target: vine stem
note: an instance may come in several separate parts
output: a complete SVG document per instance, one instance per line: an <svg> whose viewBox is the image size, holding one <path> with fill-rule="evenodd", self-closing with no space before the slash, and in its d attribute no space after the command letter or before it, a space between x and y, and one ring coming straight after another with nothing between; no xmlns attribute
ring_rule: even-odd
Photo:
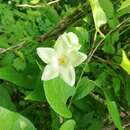
<svg viewBox="0 0 130 130"><path fill-rule="evenodd" d="M83 68L78 81L76 85L76 89L77 87L78 86L83 75L86 67L87 65L91 60L94 54L100 45L102 45L104 41L107 37L113 33L118 30L120 30L120 29L125 23L130 22L130 18L128 18L126 19L119 24L113 29L111 31L107 33L105 37L102 38L104 39L101 39L97 45L93 48L91 50L88 55L88 58L86 60L84 68ZM74 98L75 94L71 97L71 98L68 106L69 110L72 104L72 102ZM95 41L96 40L94 36L94 41L95 42ZM96 43L94 43L92 43L94 44Z"/></svg>
<svg viewBox="0 0 130 130"><path fill-rule="evenodd" d="M21 43L17 44L14 45L8 48L4 49L5 48L0 48L0 54L3 54L7 52L15 49L19 49L23 47L24 47L24 45L26 41L22 41Z"/></svg>
<svg viewBox="0 0 130 130"><path fill-rule="evenodd" d="M52 1L48 3L45 5L46 4L39 4L35 5L25 4L17 4L16 7L23 7L26 8L24 7L29 8L39 8L46 7L46 5L47 5L51 5L56 3L60 1L61 0L56 0Z"/></svg>

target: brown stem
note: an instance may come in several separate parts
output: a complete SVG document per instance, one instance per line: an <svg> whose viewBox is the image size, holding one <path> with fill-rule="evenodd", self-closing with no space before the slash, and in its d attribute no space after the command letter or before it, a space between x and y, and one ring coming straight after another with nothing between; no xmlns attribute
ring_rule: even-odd
<svg viewBox="0 0 130 130"><path fill-rule="evenodd" d="M125 115L122 117L123 127L125 130L130 130L128 129L130 126L130 115ZM112 124L106 124L102 130L115 130L116 129L114 123L110 123Z"/></svg>
<svg viewBox="0 0 130 130"><path fill-rule="evenodd" d="M81 10L75 10L74 13L73 13L70 15L63 18L56 26L56 27L40 36L37 38L37 41L42 42L47 39L49 38L56 37L60 34L64 32L69 26L73 24L79 20L84 16L85 16L85 13Z"/></svg>

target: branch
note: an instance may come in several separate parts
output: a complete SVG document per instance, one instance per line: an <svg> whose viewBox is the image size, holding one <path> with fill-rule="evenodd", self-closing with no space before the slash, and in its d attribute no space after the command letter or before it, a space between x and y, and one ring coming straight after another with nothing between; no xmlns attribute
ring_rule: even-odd
<svg viewBox="0 0 130 130"><path fill-rule="evenodd" d="M22 48L25 43L25 41L24 41L20 43L12 46L8 48L4 49L6 48L0 48L0 54L2 54L6 53L6 52L14 49L18 49Z"/></svg>
<svg viewBox="0 0 130 130"><path fill-rule="evenodd" d="M85 13L81 10L76 10L75 12L70 15L63 18L56 26L56 27L46 33L45 33L37 38L37 41L42 42L49 38L57 37L57 36L63 32L71 25L75 23L79 20L84 16L85 16Z"/></svg>
<svg viewBox="0 0 130 130"><path fill-rule="evenodd" d="M51 5L60 1L61 0L56 0L52 1L48 3L47 4L47 5Z"/></svg>
<svg viewBox="0 0 130 130"><path fill-rule="evenodd" d="M87 64L89 62L96 51L100 45L102 45L107 37L115 32L115 31L120 30L120 28L126 24L126 23L130 22L130 18L128 18L123 21L113 29L109 32L108 32L104 38L99 42L95 48L92 48L92 49L89 54L86 62Z"/></svg>
<svg viewBox="0 0 130 130"><path fill-rule="evenodd" d="M40 8L45 7L45 4L34 5L26 4L17 4L16 7L31 8Z"/></svg>
<svg viewBox="0 0 130 130"><path fill-rule="evenodd" d="M51 5L56 3L60 1L61 0L55 0L53 1L52 1L48 3L45 5L46 4L39 4L35 5L25 4L16 4L16 7L31 8L39 8L46 7L46 5L47 5Z"/></svg>

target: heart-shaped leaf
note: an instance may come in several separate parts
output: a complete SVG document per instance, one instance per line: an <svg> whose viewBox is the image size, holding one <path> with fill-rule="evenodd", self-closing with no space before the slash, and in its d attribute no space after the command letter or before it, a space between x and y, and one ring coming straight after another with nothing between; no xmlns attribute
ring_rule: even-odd
<svg viewBox="0 0 130 130"><path fill-rule="evenodd" d="M9 111L9 110L2 107L0 107L0 130L36 130L32 123L27 119L19 114L15 112Z"/></svg>
<svg viewBox="0 0 130 130"><path fill-rule="evenodd" d="M67 84L61 79L59 78L55 78L55 79L47 81L44 82L44 86L45 94L46 97L48 102L54 111L61 115L62 116L66 118L71 118L72 115L70 111L66 105L67 99L75 93L75 88L73 87L71 87Z"/></svg>

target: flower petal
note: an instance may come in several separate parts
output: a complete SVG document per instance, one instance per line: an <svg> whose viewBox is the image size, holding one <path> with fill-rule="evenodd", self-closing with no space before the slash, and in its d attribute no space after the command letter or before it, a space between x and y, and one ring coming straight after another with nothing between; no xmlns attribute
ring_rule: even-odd
<svg viewBox="0 0 130 130"><path fill-rule="evenodd" d="M84 61L86 60L87 56L86 54L80 52L75 51L71 52L69 55L68 53L69 61L73 67L75 67L79 65Z"/></svg>
<svg viewBox="0 0 130 130"><path fill-rule="evenodd" d="M54 67L56 66L51 65L47 65L45 68L43 73L42 76L41 80L50 80L57 77L59 74L58 68Z"/></svg>
<svg viewBox="0 0 130 130"><path fill-rule="evenodd" d="M69 49L76 50L78 51L79 50L81 46L79 42L79 40L76 34L72 32L70 32L66 35L68 35L67 40L68 38L69 43L68 41L69 44L67 45L71 48Z"/></svg>
<svg viewBox="0 0 130 130"><path fill-rule="evenodd" d="M38 48L37 49L37 53L40 58L46 63L48 64L52 62L52 60L53 62L56 57L56 53L54 49L53 48L49 48L45 47L47 48L40 47Z"/></svg>
<svg viewBox="0 0 130 130"><path fill-rule="evenodd" d="M69 65L65 66L60 66L60 70L59 74L60 72L60 77L68 84L71 86L74 86L75 82L75 71L73 67Z"/></svg>
<svg viewBox="0 0 130 130"><path fill-rule="evenodd" d="M79 39L78 39L77 35L72 32L68 32L70 33L65 33L60 36L59 37L56 41L56 43L54 47L56 51L60 53L61 54L64 52L69 52L75 50L79 50L81 46L79 43Z"/></svg>
<svg viewBox="0 0 130 130"><path fill-rule="evenodd" d="M79 44L79 40L76 34L72 32L68 32L67 34L69 42L71 42L73 44Z"/></svg>
<svg viewBox="0 0 130 130"><path fill-rule="evenodd" d="M67 51L68 48L67 43L68 42L66 37L67 35L67 33L62 34L64 35L60 35L56 41L55 46L54 44L54 49L58 52L56 53L62 54L66 51Z"/></svg>

